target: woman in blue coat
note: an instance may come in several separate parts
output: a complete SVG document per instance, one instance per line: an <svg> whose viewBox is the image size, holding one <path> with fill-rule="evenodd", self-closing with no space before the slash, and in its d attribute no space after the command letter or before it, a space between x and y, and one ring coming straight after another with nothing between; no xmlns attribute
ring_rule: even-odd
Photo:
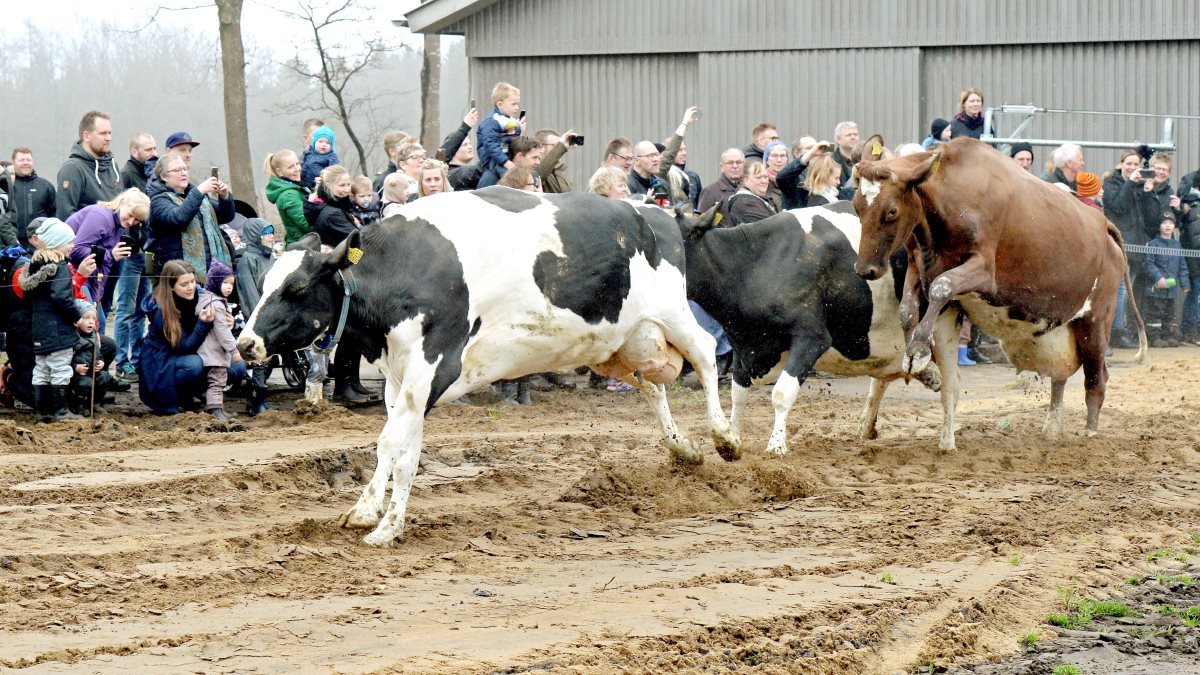
<svg viewBox="0 0 1200 675"><path fill-rule="evenodd" d="M199 293L206 292L197 288L194 268L185 261L168 261L162 268L160 283L143 307L150 318L150 326L144 341L140 361L139 395L143 403L158 415L177 414L182 406L191 403L190 397L201 393L207 385L202 359L196 354L212 327L212 322L229 320L227 316L215 316L211 306L197 312ZM229 381L234 382L246 376L245 361L240 361L229 367Z"/></svg>

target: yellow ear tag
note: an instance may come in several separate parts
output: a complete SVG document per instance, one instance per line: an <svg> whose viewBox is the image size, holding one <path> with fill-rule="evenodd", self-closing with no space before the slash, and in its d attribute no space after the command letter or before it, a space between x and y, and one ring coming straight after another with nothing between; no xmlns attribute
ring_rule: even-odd
<svg viewBox="0 0 1200 675"><path fill-rule="evenodd" d="M940 155L934 155L935 159L934 163L932 167L932 173L936 174L936 173L940 167Z"/></svg>
<svg viewBox="0 0 1200 675"><path fill-rule="evenodd" d="M723 218L723 214L719 212L715 214L713 221L713 227L718 226Z"/></svg>
<svg viewBox="0 0 1200 675"><path fill-rule="evenodd" d="M878 159L882 154L883 148L879 142L875 142L871 149L871 153L874 158Z"/></svg>
<svg viewBox="0 0 1200 675"><path fill-rule="evenodd" d="M349 249L347 256L351 264L357 264L362 259L363 255L363 250L358 248L353 248L353 247Z"/></svg>

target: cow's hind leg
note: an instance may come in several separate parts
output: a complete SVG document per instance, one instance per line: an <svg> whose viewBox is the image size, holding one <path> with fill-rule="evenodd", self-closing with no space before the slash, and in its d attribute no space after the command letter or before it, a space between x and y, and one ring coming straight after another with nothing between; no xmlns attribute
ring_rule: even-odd
<svg viewBox="0 0 1200 675"><path fill-rule="evenodd" d="M377 439L377 465L371 478L356 504L340 519L341 527L362 528L375 528L383 514L387 483L400 452L397 433L399 427L392 424L393 414L399 390L399 385L397 380L388 375L385 382L384 397L389 420Z"/></svg>
<svg viewBox="0 0 1200 675"><path fill-rule="evenodd" d="M403 535L407 503L418 468L422 443L425 406L429 398L435 368L416 355L410 362L404 372L403 381L396 387L397 391L394 401L389 404L389 419L383 432L392 436L398 452L392 471L392 495L386 511L373 531L364 538L364 544L386 547L391 546Z"/></svg>
<svg viewBox="0 0 1200 675"><path fill-rule="evenodd" d="M877 422L881 402L891 381L887 379L872 378L869 395L862 416L860 426L860 437L864 440L872 440L878 437Z"/></svg>
<svg viewBox="0 0 1200 675"><path fill-rule="evenodd" d="M719 396L715 356L716 340L701 328L685 302L674 317L670 317L662 323L668 342L678 349L692 365L705 393L708 424L710 433L717 451L724 460L735 460L741 456L741 436L732 429L722 410Z"/></svg>
<svg viewBox="0 0 1200 675"><path fill-rule="evenodd" d="M781 455L788 453L786 421L791 408L805 379L818 358L831 346L831 340L827 333L821 336L805 336L794 340L783 369L772 391L772 402L775 413L775 419L772 431L767 447L768 452Z"/></svg>
<svg viewBox="0 0 1200 675"><path fill-rule="evenodd" d="M692 464L698 464L702 462L702 456L698 444L684 435L676 426L670 413L667 399L665 385L656 384L648 381L643 381L638 388L649 403L657 418L664 438L664 442L671 454L673 460L681 463Z"/></svg>
<svg viewBox="0 0 1200 675"><path fill-rule="evenodd" d="M1104 352L1107 345L1107 336L1097 329L1097 323L1093 321L1086 323L1081 322L1076 331L1078 349L1084 372L1085 400L1087 409L1086 435L1090 437L1098 434L1098 421L1101 408L1105 399L1108 374Z"/></svg>
<svg viewBox="0 0 1200 675"><path fill-rule="evenodd" d="M955 423L956 410L959 393L959 373L957 355L959 329L957 321L959 312L953 308L948 308L938 319L935 325L933 352L935 364L940 374L940 398L943 409L943 422L939 443L939 449L945 452L956 451Z"/></svg>
<svg viewBox="0 0 1200 675"><path fill-rule="evenodd" d="M1042 436L1048 440L1061 440L1063 436L1064 424L1064 410L1063 401L1066 379L1051 379L1051 399L1048 414L1042 429Z"/></svg>
<svg viewBox="0 0 1200 675"><path fill-rule="evenodd" d="M730 425L733 435L738 438L741 438L742 426L742 422L752 385L749 382L749 377L744 378L746 384L742 384L739 380L744 379L735 374L732 379L731 390L731 403Z"/></svg>

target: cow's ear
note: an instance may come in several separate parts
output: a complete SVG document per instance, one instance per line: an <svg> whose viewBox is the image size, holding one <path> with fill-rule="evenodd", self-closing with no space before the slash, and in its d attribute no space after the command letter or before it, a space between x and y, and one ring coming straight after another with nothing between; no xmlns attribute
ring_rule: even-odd
<svg viewBox="0 0 1200 675"><path fill-rule="evenodd" d="M679 222L686 223L686 231L683 233L686 239L696 239L702 237L704 234L718 225L722 217L720 213L721 202L718 202L698 218L692 219L684 218ZM683 224L680 229L684 229Z"/></svg>
<svg viewBox="0 0 1200 675"><path fill-rule="evenodd" d="M321 248L321 242L318 234L311 232L304 235L294 243L287 246L286 250L291 251L295 250L306 251L315 251L319 252Z"/></svg>
<svg viewBox="0 0 1200 675"><path fill-rule="evenodd" d="M341 270L360 262L364 254L361 248L361 233L356 229L340 244L330 252L327 264L335 270Z"/></svg>
<svg viewBox="0 0 1200 675"><path fill-rule="evenodd" d="M933 153L927 153L925 157L909 171L907 175L902 174L897 177L905 184L907 189L911 189L922 183L933 175L940 162L940 154L935 152ZM914 155L916 158L920 155Z"/></svg>

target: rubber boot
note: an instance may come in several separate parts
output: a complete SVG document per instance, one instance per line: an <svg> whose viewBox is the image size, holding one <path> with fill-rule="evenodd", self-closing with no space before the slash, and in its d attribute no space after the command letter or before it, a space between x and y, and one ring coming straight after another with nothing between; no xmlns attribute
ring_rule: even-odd
<svg viewBox="0 0 1200 675"><path fill-rule="evenodd" d="M533 402L528 384L528 377L523 377L516 381L516 401L519 405L528 406L533 405Z"/></svg>
<svg viewBox="0 0 1200 675"><path fill-rule="evenodd" d="M978 364L968 356L969 347L965 345L960 345L958 348L958 366L974 366Z"/></svg>
<svg viewBox="0 0 1200 675"><path fill-rule="evenodd" d="M47 385L35 385L33 388L33 404L35 415L39 423L48 423L53 421L52 398L51 386Z"/></svg>
<svg viewBox="0 0 1200 675"><path fill-rule="evenodd" d="M69 411L68 406L68 386L64 385L52 385L53 417L53 421L57 422L69 420L81 419L81 416L75 414Z"/></svg>
<svg viewBox="0 0 1200 675"><path fill-rule="evenodd" d="M1165 340L1168 348L1176 348L1180 346L1180 330L1178 325L1170 325L1164 329Z"/></svg>
<svg viewBox="0 0 1200 675"><path fill-rule="evenodd" d="M351 384L349 377L339 376L335 378L335 384L333 397L348 403L361 403L369 400L365 396L357 391Z"/></svg>
<svg viewBox="0 0 1200 675"><path fill-rule="evenodd" d="M255 417L268 409L266 401L267 388L260 386L256 383L252 383L248 401L248 413L251 417Z"/></svg>

